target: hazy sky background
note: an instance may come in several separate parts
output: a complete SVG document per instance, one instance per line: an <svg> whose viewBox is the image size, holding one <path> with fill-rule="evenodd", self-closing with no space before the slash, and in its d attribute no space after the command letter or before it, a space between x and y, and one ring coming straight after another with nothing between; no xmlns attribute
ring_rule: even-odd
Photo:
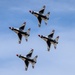
<svg viewBox="0 0 75 75"><path fill-rule="evenodd" d="M75 75L75 1L73 0L37 0L0 0L0 75L42 75ZM28 42L26 42L24 36L21 44L18 44L18 38L16 34L9 29L9 26L15 27L19 27L24 22L26 22L25 32L28 28L31 28L30 36L28 40ZM60 36L59 40L59 44L57 45L57 49L55 50L52 44L51 49L51 50L49 53L47 50L47 46L45 42L46 41L44 41L38 37L38 34L41 34L47 36L54 28L55 30L54 38L59 35ZM29 13L29 10L33 10L38 11L44 6L42 5L46 5L45 14L50 11L51 12L47 27L44 22L45 21L42 21L41 28L38 27L38 22L36 18L36 17ZM28 71L25 71L25 65L23 61L17 57L16 58L16 54L26 55L31 49L32 47L34 50L32 57L33 59L35 55L38 55L37 64L36 62L35 67L33 70L31 64L29 64Z"/></svg>

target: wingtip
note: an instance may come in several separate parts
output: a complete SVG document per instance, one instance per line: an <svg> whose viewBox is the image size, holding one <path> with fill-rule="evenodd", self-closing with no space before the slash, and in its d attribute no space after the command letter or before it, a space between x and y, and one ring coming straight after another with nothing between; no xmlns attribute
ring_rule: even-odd
<svg viewBox="0 0 75 75"><path fill-rule="evenodd" d="M50 12L47 13L50 14Z"/></svg>
<svg viewBox="0 0 75 75"><path fill-rule="evenodd" d="M53 32L55 32L54 28L52 31Z"/></svg>
<svg viewBox="0 0 75 75"><path fill-rule="evenodd" d="M54 47L55 49L57 48L55 47Z"/></svg>
<svg viewBox="0 0 75 75"><path fill-rule="evenodd" d="M26 39L26 43L28 40L29 39Z"/></svg>
<svg viewBox="0 0 75 75"><path fill-rule="evenodd" d="M44 4L43 8L47 7L45 6Z"/></svg>
<svg viewBox="0 0 75 75"><path fill-rule="evenodd" d="M36 59L38 56L39 55L36 55Z"/></svg>
<svg viewBox="0 0 75 75"><path fill-rule="evenodd" d="M25 68L25 71L27 71L27 68Z"/></svg>
<svg viewBox="0 0 75 75"><path fill-rule="evenodd" d="M34 49L31 49L32 52Z"/></svg>
<svg viewBox="0 0 75 75"><path fill-rule="evenodd" d="M39 29L41 26L41 24L38 24Z"/></svg>
<svg viewBox="0 0 75 75"><path fill-rule="evenodd" d="M30 30L31 30L31 28L27 29Z"/></svg>
<svg viewBox="0 0 75 75"><path fill-rule="evenodd" d="M56 37L59 38L59 36Z"/></svg>
<svg viewBox="0 0 75 75"><path fill-rule="evenodd" d="M46 49L49 51L50 51L50 48Z"/></svg>
<svg viewBox="0 0 75 75"><path fill-rule="evenodd" d="M19 41L19 44L21 44L21 41Z"/></svg>
<svg viewBox="0 0 75 75"><path fill-rule="evenodd" d="M25 24L26 24L26 22L22 23Z"/></svg>

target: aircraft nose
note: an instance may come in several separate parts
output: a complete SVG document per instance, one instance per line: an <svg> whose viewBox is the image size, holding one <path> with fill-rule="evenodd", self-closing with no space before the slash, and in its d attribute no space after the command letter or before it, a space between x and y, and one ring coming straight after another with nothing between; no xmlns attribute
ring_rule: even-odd
<svg viewBox="0 0 75 75"><path fill-rule="evenodd" d="M39 35L38 35L39 37L41 36Z"/></svg>
<svg viewBox="0 0 75 75"><path fill-rule="evenodd" d="M18 54L15 55L18 56Z"/></svg>
<svg viewBox="0 0 75 75"><path fill-rule="evenodd" d="M28 11L31 13L31 10Z"/></svg>
<svg viewBox="0 0 75 75"><path fill-rule="evenodd" d="M11 29L11 27L8 28Z"/></svg>

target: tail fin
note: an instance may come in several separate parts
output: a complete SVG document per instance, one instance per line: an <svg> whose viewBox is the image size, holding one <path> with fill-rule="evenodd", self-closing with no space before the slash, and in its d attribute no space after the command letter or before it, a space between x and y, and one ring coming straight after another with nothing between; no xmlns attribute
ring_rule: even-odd
<svg viewBox="0 0 75 75"><path fill-rule="evenodd" d="M33 59L34 62L32 63L32 67L33 69L35 64L37 61L37 57L39 56L35 56Z"/></svg>
<svg viewBox="0 0 75 75"><path fill-rule="evenodd" d="M49 19L50 12L49 11L46 15L47 18Z"/></svg>
<svg viewBox="0 0 75 75"><path fill-rule="evenodd" d="M25 36L26 40L27 42L28 40L29 35L30 37L30 29L31 31L30 27L27 31L27 36Z"/></svg>
<svg viewBox="0 0 75 75"><path fill-rule="evenodd" d="M59 36L57 36L55 40L57 42L58 42Z"/></svg>
<svg viewBox="0 0 75 75"><path fill-rule="evenodd" d="M30 29L31 31L30 27L27 31L27 34L30 35Z"/></svg>
<svg viewBox="0 0 75 75"><path fill-rule="evenodd" d="M56 47L58 43L59 36L58 35L55 39L56 43L54 43L54 47L56 50Z"/></svg>
<svg viewBox="0 0 75 75"><path fill-rule="evenodd" d="M47 20L49 20L49 17L50 13L49 11L46 15L47 19L45 21L46 26L47 24Z"/></svg>

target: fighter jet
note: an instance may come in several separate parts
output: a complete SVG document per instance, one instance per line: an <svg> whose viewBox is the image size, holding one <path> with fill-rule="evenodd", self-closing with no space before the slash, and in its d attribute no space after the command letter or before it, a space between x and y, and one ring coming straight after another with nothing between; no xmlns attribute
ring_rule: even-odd
<svg viewBox="0 0 75 75"><path fill-rule="evenodd" d="M56 46L58 43L59 36L57 36L54 40L53 38L55 30L52 30L52 31L47 37L42 35L38 35L39 37L46 41L47 45L47 50L50 51L51 44L53 44L55 49L56 49Z"/></svg>
<svg viewBox="0 0 75 75"><path fill-rule="evenodd" d="M21 27L17 28L11 27L8 28L15 32L18 36L19 40L19 45L21 43L22 37L23 36L25 36L26 41L28 41L28 37L30 36L30 29L31 31L30 27L27 31L28 32L24 32L24 27L25 29L26 22L24 22Z"/></svg>
<svg viewBox="0 0 75 75"><path fill-rule="evenodd" d="M25 57L21 55L16 54L16 56L20 58L24 61L25 65L25 70L27 71L29 64L30 62L32 64L32 68L34 68L35 63L37 62L37 56L38 58L37 54L32 60L31 58L33 51L33 49L31 49L31 51L25 56L27 57Z"/></svg>
<svg viewBox="0 0 75 75"><path fill-rule="evenodd" d="M38 21L38 25L40 28L42 19L44 20L46 25L47 25L47 20L49 20L49 18L50 12L49 12L45 15L44 16L44 11L46 7L45 4L42 9L38 12L30 10L29 12L35 16L37 17Z"/></svg>

